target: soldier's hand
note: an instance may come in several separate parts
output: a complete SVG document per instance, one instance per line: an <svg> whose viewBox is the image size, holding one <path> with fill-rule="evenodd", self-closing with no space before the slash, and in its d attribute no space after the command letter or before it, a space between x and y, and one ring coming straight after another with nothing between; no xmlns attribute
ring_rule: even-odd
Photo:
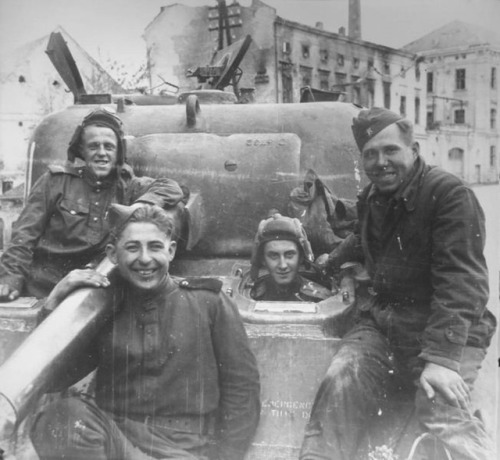
<svg viewBox="0 0 500 460"><path fill-rule="evenodd" d="M318 267L323 268L323 269L327 267L329 254L328 253L324 253L319 256L318 257L315 262L315 263Z"/></svg>
<svg viewBox="0 0 500 460"><path fill-rule="evenodd" d="M434 363L427 362L420 378L420 382L424 391L429 399L434 399L436 390L452 405L467 410L470 405L470 390L468 386L464 381L458 372Z"/></svg>
<svg viewBox="0 0 500 460"><path fill-rule="evenodd" d="M92 269L77 269L68 273L57 285L62 284L64 289L68 291L68 293L78 288L83 287L108 287L110 283L106 276Z"/></svg>
<svg viewBox="0 0 500 460"><path fill-rule="evenodd" d="M13 288L7 284L0 284L0 300L5 301L5 300L10 301L12 301L18 298L20 294L18 290Z"/></svg>
<svg viewBox="0 0 500 460"><path fill-rule="evenodd" d="M46 310L50 311L56 308L70 293L79 288L86 287L104 288L110 285L108 278L104 275L92 269L77 269L70 272L54 287L47 300L45 307Z"/></svg>

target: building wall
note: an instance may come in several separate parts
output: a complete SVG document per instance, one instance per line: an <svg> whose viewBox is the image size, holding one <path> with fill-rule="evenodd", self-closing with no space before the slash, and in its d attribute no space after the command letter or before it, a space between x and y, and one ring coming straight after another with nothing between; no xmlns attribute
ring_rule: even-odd
<svg viewBox="0 0 500 460"><path fill-rule="evenodd" d="M422 53L425 57L426 75L432 72L433 84L432 91L428 91L426 109L428 113L433 113L433 119L428 128L429 140L428 153L432 160L455 173L470 183L498 182L499 126L498 114L499 86L497 81L492 85L492 68L496 68L497 80L500 69L500 52L486 45L473 48L467 47L438 52L429 51ZM465 88L457 89L457 70L465 71ZM462 165L458 164L455 149L460 149L462 153ZM464 110L464 120L457 119L456 111Z"/></svg>
<svg viewBox="0 0 500 460"><path fill-rule="evenodd" d="M252 38L252 44L241 65L243 75L239 84L239 88L255 88L255 100L260 103L277 102L298 102L300 98L300 88L308 85L318 89L331 90L345 90L348 100L367 106L384 104L383 82L390 83L390 108L399 112L401 96L406 97L406 111L411 120L415 120L415 98L423 92L424 78L417 81L415 73L415 55L360 40L352 40L340 34L324 31L320 25L316 28L285 20L277 16L275 9L258 0L254 0L249 8L232 4L228 6L231 23L236 25L231 30L232 41L244 38L248 33ZM160 75L165 79L180 86L182 90L193 89L199 85L195 79L185 78L185 70L208 64L218 44L218 10L207 7L194 8L176 4L162 8L160 13L147 27L144 35L147 45L153 87L161 84ZM425 123L425 104L422 95L419 111L418 123ZM351 85L357 80L362 82L357 85ZM343 83L348 86L338 86Z"/></svg>
<svg viewBox="0 0 500 460"><path fill-rule="evenodd" d="M211 7L191 7L179 4L175 4L163 8L155 19L147 27L143 36L146 41L150 74L152 88L162 89L162 79L179 86L181 92L196 89L201 86L196 78L186 76L186 71L211 64L218 65L211 60L218 47L218 9ZM259 102L276 102L275 89L275 54L273 25L276 15L276 10L257 0L254 7L245 7L231 4L228 8L230 23L237 25L230 29L232 43L251 35L252 43L240 66L243 72L238 88L255 88L255 99ZM223 45L227 46L225 33ZM228 86L227 91L233 90Z"/></svg>
<svg viewBox="0 0 500 460"><path fill-rule="evenodd" d="M147 49L148 67L150 78L150 88L156 88L158 93L162 89L173 90L164 84L164 80L178 86L183 90L189 90L196 89L198 85L196 78L186 78L186 71L190 69L194 70L200 66L207 65L217 44L213 42L212 38L208 29L208 7L191 7L180 4L175 4L162 8L160 13L147 27L143 36L146 42Z"/></svg>
<svg viewBox="0 0 500 460"><path fill-rule="evenodd" d="M384 83L390 85L390 102L387 107L399 112L401 95L406 97L407 116L415 120L415 97L424 91L423 80L421 76L417 82L415 70L415 55L360 40L352 40L340 34L333 33L287 21L277 22L276 27L278 58L281 70L289 66L293 79L293 101L297 102L300 97L300 87L309 85L319 89L330 90L344 90L348 100L366 106L384 106ZM419 108L420 120L425 112L423 100ZM277 89L281 96L279 100L283 102L281 81ZM359 85L352 85L356 81L361 81Z"/></svg>
<svg viewBox="0 0 500 460"><path fill-rule="evenodd" d="M27 147L29 139L35 127L44 116L52 112L61 110L73 104L74 97L67 89L65 84L45 52L48 41L48 36L26 45L8 56L3 56L2 67L0 73L0 157L6 170L22 170L27 156ZM112 93L123 92L122 88L75 42L63 31L63 36L67 43L78 67L85 87L88 93Z"/></svg>

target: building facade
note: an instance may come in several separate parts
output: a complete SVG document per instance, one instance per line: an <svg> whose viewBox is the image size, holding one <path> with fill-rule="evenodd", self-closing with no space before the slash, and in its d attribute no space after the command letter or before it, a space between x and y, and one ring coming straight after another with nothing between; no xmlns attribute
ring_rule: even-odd
<svg viewBox="0 0 500 460"><path fill-rule="evenodd" d="M470 183L486 183L497 182L499 177L498 159L499 139L498 106L500 95L498 81L498 73L500 69L500 44L497 37L490 32L466 23L455 21L405 46L404 49L416 53L424 61L422 66L426 85L426 124L428 137L425 155L430 163L438 164Z"/></svg>
<svg viewBox="0 0 500 460"><path fill-rule="evenodd" d="M404 50L398 50L359 39L359 28L354 38L347 36L343 27L338 33L326 32L320 22L313 27L287 20L277 15L275 9L258 0L254 0L248 8L234 2L227 7L230 37L233 42L251 34L252 43L240 66L243 72L238 88L253 88L256 103L279 103L300 102L300 88L308 86L327 91L341 91L345 93L345 100L366 106L384 106L407 116L418 124L417 132L424 136L425 118L425 82L421 75L420 65L415 54ZM155 19L146 27L144 35L147 47L151 89L159 86L165 80L178 86L183 90L195 89L200 84L194 79L186 77L186 70L209 64L211 57L219 46L219 12L216 6L194 7L177 4L163 7Z"/></svg>
<svg viewBox="0 0 500 460"><path fill-rule="evenodd" d="M74 98L45 52L49 39L49 35L26 44L7 55L2 55L0 60L2 64L0 72L0 159L5 169L1 175L17 169L23 169L27 154L28 141L34 129L44 116L52 112L61 110L73 104ZM78 67L85 87L89 93L119 93L125 91L64 29L60 27L54 31L61 33L72 53Z"/></svg>

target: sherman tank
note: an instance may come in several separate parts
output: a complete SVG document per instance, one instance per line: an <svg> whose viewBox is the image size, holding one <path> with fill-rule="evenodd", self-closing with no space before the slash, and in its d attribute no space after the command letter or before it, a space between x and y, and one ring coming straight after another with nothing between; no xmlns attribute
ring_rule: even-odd
<svg viewBox="0 0 500 460"><path fill-rule="evenodd" d="M231 94L216 88L185 93L166 103L165 98L122 95L87 95L78 88L78 76L67 70L76 84L74 105L44 118L35 131L29 146L26 194L49 165L62 164L66 158L66 149L75 127L89 111L101 105L115 110L123 121L127 135L127 157L137 176L171 177L190 190L181 236L181 250L170 270L176 276L208 276L222 279L224 291L237 303L259 365L262 387L262 410L260 424L247 460L296 459L315 394L339 340L334 328L326 327L353 303L355 296L352 277L347 277L332 297L321 302L258 302L251 298L250 258L253 241L259 222L274 208L286 216L292 190L303 185L306 173L313 169L337 199L353 200L363 183L358 167L358 152L349 126L360 108L350 103L334 101L287 104L242 104ZM110 312L106 295L86 288L71 295L59 309L37 328L41 306L30 298L0 305L0 414L0 429L6 458L37 459L27 437L34 407L38 404L49 382L77 348L90 341L101 319ZM377 435L381 445L388 446L405 459L418 432L412 428L411 408L403 404L387 415L397 419L397 423L389 422ZM208 70L216 81L231 78L224 72L235 63L230 56L221 68ZM112 269L105 259L98 269L106 273ZM393 458L370 456L368 444L363 458ZM441 458L433 446L434 454L422 458ZM305 276L318 277L317 272Z"/></svg>

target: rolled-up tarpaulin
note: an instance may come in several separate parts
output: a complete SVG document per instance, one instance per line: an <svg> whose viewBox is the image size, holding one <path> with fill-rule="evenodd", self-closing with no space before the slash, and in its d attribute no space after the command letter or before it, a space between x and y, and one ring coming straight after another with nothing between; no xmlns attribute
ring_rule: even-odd
<svg viewBox="0 0 500 460"><path fill-rule="evenodd" d="M49 389L51 378L61 370L69 360L91 342L101 324L111 315L113 310L111 289L101 288L82 288L73 292L41 323L0 367L0 440L9 438L13 434L16 427L28 413L34 402ZM95 270L105 275L109 274L114 266L106 257Z"/></svg>

